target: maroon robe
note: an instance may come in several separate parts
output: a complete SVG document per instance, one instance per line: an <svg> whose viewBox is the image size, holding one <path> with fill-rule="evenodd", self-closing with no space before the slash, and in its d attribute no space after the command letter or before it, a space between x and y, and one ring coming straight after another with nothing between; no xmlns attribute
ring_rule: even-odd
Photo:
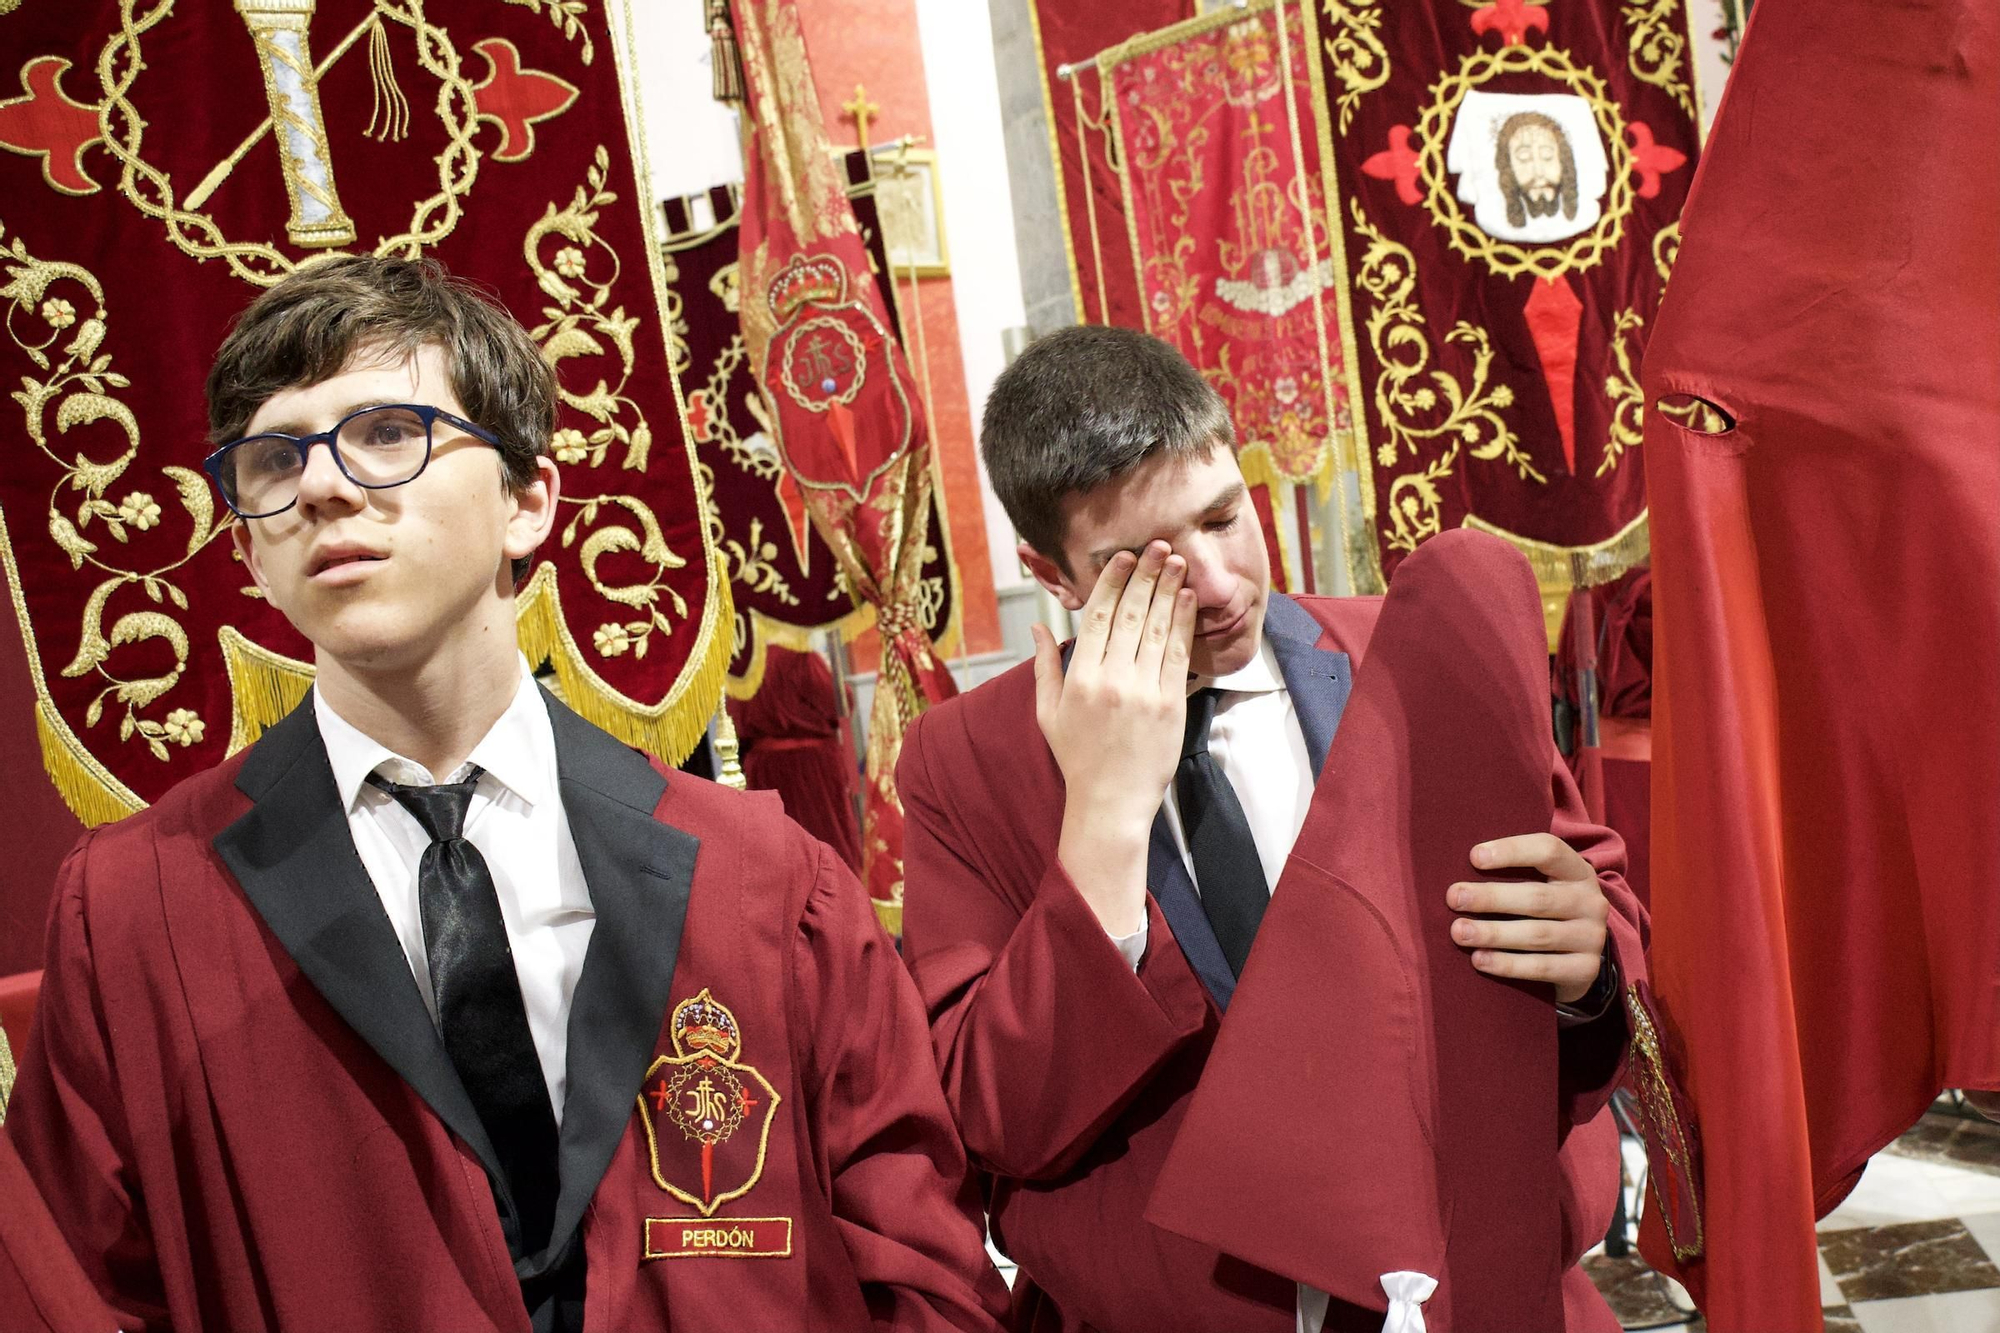
<svg viewBox="0 0 2000 1333"><path fill-rule="evenodd" d="M1019 1329L1147 1333L1180 1330L1280 1333L1294 1327L1295 1283L1150 1224L1143 1217L1235 987L1162 818L1155 823L1149 865L1148 948L1135 975L1056 860L1063 805L1062 778L1035 722L1032 664L1023 664L968 695L929 711L906 739L898 780L909 820L904 951L928 1008L947 1095L975 1168L987 1174L992 1229L1001 1247L1020 1263L1015 1320ZM1619 1015L1561 1033L1557 1117L1578 1127L1564 1146L1559 1187L1565 1269L1606 1231L1617 1184L1615 1136L1600 1115L1621 1070L1627 1031ZM1265 626L1318 772L1381 600L1272 597ZM1612 906L1612 951L1625 975L1640 975L1642 915L1619 875L1621 848L1614 834L1586 822L1573 784L1550 739L1547 763L1555 832L1596 867ZM1574 1329L1615 1325L1579 1270L1564 1279ZM1308 819L1293 854L1313 856L1338 843L1342 831ZM1329 1098L1347 1096L1358 1070L1317 1071ZM1367 1326L1367 1312L1334 1301L1327 1327Z"/></svg>
<svg viewBox="0 0 2000 1333"><path fill-rule="evenodd" d="M0 1327L12 1333L108 1333L117 1327L117 1320L92 1287L53 1220L38 1188L26 1173L9 1139L0 1133Z"/></svg>
<svg viewBox="0 0 2000 1333"><path fill-rule="evenodd" d="M572 1001L555 1238L547 1251L512 1262L490 1185L492 1150L448 1059L350 835L310 708L299 709L243 756L182 784L149 810L86 835L64 865L53 910L44 995L6 1128L92 1281L127 1328L528 1330L518 1278L546 1272L579 1227L587 1266L584 1326L591 1330L989 1329L1006 1298L990 1265L914 991L850 872L760 795L748 797L653 765L552 701L562 799L598 918ZM710 1111L707 1154L687 1110Z"/></svg>

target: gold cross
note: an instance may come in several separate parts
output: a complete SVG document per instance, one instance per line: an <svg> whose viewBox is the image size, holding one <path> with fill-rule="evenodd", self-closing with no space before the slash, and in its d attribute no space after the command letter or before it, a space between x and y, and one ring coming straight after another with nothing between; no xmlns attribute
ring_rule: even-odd
<svg viewBox="0 0 2000 1333"><path fill-rule="evenodd" d="M857 146L866 149L869 145L868 129L870 121L880 113L880 106L868 100L864 86L857 83L853 99L842 104L842 108L856 124Z"/></svg>

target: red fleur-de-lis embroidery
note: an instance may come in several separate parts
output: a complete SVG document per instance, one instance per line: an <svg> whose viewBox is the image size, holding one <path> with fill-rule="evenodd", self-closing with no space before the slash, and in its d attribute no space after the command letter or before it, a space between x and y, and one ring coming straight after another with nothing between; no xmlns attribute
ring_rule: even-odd
<svg viewBox="0 0 2000 1333"><path fill-rule="evenodd" d="M1637 192L1639 197L1649 199L1657 197L1660 192L1662 176L1672 172L1686 163L1687 154L1666 146L1657 144L1649 127L1642 122L1633 121L1627 127L1633 145L1633 169L1641 177Z"/></svg>
<svg viewBox="0 0 2000 1333"><path fill-rule="evenodd" d="M562 113L577 99L580 90L553 74L521 67L519 50L505 38L485 38L473 44L472 49L486 58L491 69L487 77L473 87L479 118L500 125L503 139L492 155L496 161L514 162L526 159L534 150L534 125Z"/></svg>
<svg viewBox="0 0 2000 1333"><path fill-rule="evenodd" d="M1363 173L1373 178L1395 182L1399 199L1405 204L1414 205L1420 202L1421 196L1416 183L1418 154L1410 144L1411 126L1397 124L1389 129L1388 148L1365 159L1361 167Z"/></svg>
<svg viewBox="0 0 2000 1333"><path fill-rule="evenodd" d="M62 193L81 196L97 192L101 186L82 171L81 159L84 148L100 139L97 106L76 102L61 91L59 80L72 62L50 54L30 60L20 72L25 96L0 101L0 148L43 158L43 175L48 184Z"/></svg>
<svg viewBox="0 0 2000 1333"><path fill-rule="evenodd" d="M1545 7L1532 4L1525 0L1495 0L1475 10L1470 17L1470 24L1475 33L1499 32L1507 46L1523 44L1526 32L1531 28L1546 34L1549 29L1549 16Z"/></svg>

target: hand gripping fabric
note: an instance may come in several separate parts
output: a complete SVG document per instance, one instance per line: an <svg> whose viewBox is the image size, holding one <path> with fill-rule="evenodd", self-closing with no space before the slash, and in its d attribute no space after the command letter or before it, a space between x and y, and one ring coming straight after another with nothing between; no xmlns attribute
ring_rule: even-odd
<svg viewBox="0 0 2000 1333"><path fill-rule="evenodd" d="M1547 659L1535 582L1526 561L1498 539L1460 529L1427 541L1398 569L1329 752L1309 811L1146 1215L1156 1224L1325 1291L1350 1307L1385 1313L1384 1275L1409 1271L1438 1279L1422 1311L1430 1333L1534 1333L1563 1327L1556 1018L1547 986L1489 979L1450 938L1449 884L1479 878L1468 857L1477 842L1548 828L1552 815ZM1328 1328L1355 1323L1359 1310L1336 1307Z"/></svg>

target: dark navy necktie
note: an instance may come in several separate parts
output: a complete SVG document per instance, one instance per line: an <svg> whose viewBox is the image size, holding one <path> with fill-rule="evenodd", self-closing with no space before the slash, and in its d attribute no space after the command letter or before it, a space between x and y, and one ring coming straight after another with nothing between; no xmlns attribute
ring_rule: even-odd
<svg viewBox="0 0 2000 1333"><path fill-rule="evenodd" d="M534 1046L492 876L482 853L462 835L468 808L481 771L475 766L461 783L408 787L371 774L367 780L409 810L433 841L422 853L418 874L420 912L431 984L444 1047L499 1157L519 1219L520 1256L536 1254L548 1244L559 1188L558 1133L542 1068Z"/></svg>
<svg viewBox="0 0 2000 1333"><path fill-rule="evenodd" d="M1221 691L1206 687L1188 697L1183 753L1174 778L1182 830L1190 853L1201 904L1233 974L1240 977L1271 894L1248 822L1231 782L1209 751L1209 731Z"/></svg>

